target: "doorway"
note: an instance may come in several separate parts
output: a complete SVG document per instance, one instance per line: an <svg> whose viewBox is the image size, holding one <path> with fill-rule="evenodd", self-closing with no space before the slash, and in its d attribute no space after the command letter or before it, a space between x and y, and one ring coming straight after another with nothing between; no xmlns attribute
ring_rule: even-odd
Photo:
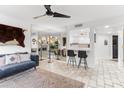
<svg viewBox="0 0 124 93"><path fill-rule="evenodd" d="M114 59L118 59L118 36L117 35L113 35L112 38L112 52L113 50L112 57Z"/></svg>
<svg viewBox="0 0 124 93"><path fill-rule="evenodd" d="M38 41L40 41L39 45L38 46L39 53L38 53L41 59L42 60L51 59L55 60L66 61L66 51L64 47L61 46L66 46L66 38L64 37L60 37L62 36L58 33L59 34L54 34L44 33L44 34L39 32L38 37Z"/></svg>
<svg viewBox="0 0 124 93"><path fill-rule="evenodd" d="M56 54L55 56L56 53L55 50L57 50L59 45L59 41L58 36L54 35L51 35L47 34L49 35L39 34L39 41L41 41L40 45L38 45L39 49L39 55L41 55L42 59L46 59L50 58L55 59Z"/></svg>

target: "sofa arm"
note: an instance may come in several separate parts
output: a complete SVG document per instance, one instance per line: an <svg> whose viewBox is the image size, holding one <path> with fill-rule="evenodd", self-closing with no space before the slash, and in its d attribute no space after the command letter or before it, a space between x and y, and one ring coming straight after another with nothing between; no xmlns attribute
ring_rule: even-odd
<svg viewBox="0 0 124 93"><path fill-rule="evenodd" d="M4 75L4 74L2 70L0 68L0 80Z"/></svg>
<svg viewBox="0 0 124 93"><path fill-rule="evenodd" d="M36 62L36 66L39 66L39 56L37 55L31 55L31 60Z"/></svg>

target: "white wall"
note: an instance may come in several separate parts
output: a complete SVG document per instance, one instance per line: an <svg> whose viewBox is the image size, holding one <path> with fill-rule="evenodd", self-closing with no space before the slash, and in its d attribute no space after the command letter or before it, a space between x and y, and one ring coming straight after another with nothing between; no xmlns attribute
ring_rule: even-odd
<svg viewBox="0 0 124 93"><path fill-rule="evenodd" d="M17 53L15 52L30 52L30 25L27 23L23 21L15 19L16 18L11 17L6 15L0 14L0 23L2 24L11 25L9 26L14 26L26 29L27 31L24 32L25 36L25 41L24 39L25 47L24 48L20 46L14 45L12 45L0 46L0 54Z"/></svg>
<svg viewBox="0 0 124 93"><path fill-rule="evenodd" d="M124 60L123 55L124 47L123 43L124 45L124 36L123 27L122 29L118 31L118 65L120 66L124 66Z"/></svg>
<svg viewBox="0 0 124 93"><path fill-rule="evenodd" d="M91 27L90 30L90 51L88 52L88 56L87 60L89 68L90 67L94 67L95 65L95 50L94 46L95 48L94 43L94 30L95 32L94 28Z"/></svg>
<svg viewBox="0 0 124 93"><path fill-rule="evenodd" d="M111 59L112 57L112 35L104 34L97 34L96 32L96 37L95 50L95 60L102 59ZM107 40L108 41L108 45L104 45L104 41Z"/></svg>

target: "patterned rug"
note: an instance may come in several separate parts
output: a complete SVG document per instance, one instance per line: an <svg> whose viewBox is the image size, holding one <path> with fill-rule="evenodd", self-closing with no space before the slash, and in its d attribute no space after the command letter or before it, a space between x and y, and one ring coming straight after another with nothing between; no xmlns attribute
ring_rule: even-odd
<svg viewBox="0 0 124 93"><path fill-rule="evenodd" d="M7 77L9 78L5 78L1 80L0 81L0 87L3 88L82 88L84 87L84 83L68 78L54 73L41 69L36 69L38 70L30 69L32 70L28 70L24 72L17 74L13 76Z"/></svg>

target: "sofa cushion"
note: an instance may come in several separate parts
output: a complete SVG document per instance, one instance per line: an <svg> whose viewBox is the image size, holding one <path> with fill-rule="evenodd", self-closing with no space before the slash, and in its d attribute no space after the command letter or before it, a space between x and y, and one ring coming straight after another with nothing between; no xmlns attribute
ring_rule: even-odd
<svg viewBox="0 0 124 93"><path fill-rule="evenodd" d="M6 66L1 67L0 70L4 71L5 70L13 68L13 69L17 69L21 67L22 68L28 66L28 65L35 66L37 64L33 61L27 61L19 63L4 65Z"/></svg>
<svg viewBox="0 0 124 93"><path fill-rule="evenodd" d="M0 67L0 78L6 77L12 75L23 71L31 68L36 66L36 63L33 61L26 61L24 62L18 63L5 65L5 66Z"/></svg>
<svg viewBox="0 0 124 93"><path fill-rule="evenodd" d="M0 77L1 79L4 75L4 73L1 69L0 71Z"/></svg>

